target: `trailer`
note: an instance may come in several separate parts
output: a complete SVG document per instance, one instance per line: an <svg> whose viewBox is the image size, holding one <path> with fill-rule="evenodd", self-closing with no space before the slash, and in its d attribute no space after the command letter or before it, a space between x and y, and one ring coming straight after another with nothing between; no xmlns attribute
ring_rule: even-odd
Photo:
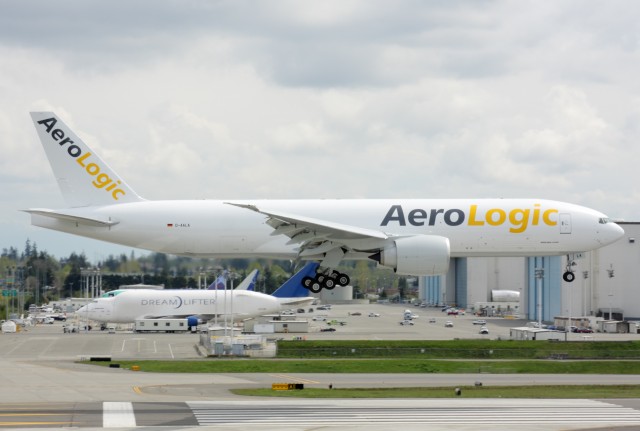
<svg viewBox="0 0 640 431"><path fill-rule="evenodd" d="M169 333L178 332L187 332L192 330L192 328L197 328L198 321L197 318L192 317L188 318L174 319L169 318L163 319L136 319L134 323L134 332L165 332Z"/></svg>

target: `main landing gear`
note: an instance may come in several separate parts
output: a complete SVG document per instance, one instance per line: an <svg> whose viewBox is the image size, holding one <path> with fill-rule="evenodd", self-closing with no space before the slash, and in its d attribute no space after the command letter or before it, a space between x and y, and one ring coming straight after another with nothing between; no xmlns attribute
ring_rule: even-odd
<svg viewBox="0 0 640 431"><path fill-rule="evenodd" d="M314 277L304 277L302 281L303 286L312 292L317 293L324 289L330 290L338 286L347 286L350 282L350 277L346 274L333 270L334 271L328 270L331 271L326 273L322 272L318 272Z"/></svg>
<svg viewBox="0 0 640 431"><path fill-rule="evenodd" d="M563 275L563 280L566 282L573 282L575 279L575 273L573 267L576 266L576 262L571 259L569 255L567 255L567 262L566 269Z"/></svg>

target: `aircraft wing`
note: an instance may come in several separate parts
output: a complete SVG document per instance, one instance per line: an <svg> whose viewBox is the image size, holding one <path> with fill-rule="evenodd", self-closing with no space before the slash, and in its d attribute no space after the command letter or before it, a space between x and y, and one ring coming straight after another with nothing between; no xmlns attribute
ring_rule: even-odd
<svg viewBox="0 0 640 431"><path fill-rule="evenodd" d="M290 238L288 244L301 244L300 251L301 256L320 253L326 253L333 249L343 246L349 247L349 243L372 240L387 240L390 236L381 231L341 224L313 218L275 211L261 209L254 205L228 202L227 204L251 210L267 216L267 224L274 229L271 235L284 235Z"/></svg>

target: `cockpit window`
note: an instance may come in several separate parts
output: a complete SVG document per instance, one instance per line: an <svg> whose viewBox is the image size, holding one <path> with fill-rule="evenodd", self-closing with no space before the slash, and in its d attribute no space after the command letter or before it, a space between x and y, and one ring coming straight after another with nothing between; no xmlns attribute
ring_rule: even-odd
<svg viewBox="0 0 640 431"><path fill-rule="evenodd" d="M116 296L121 293L125 291L121 289L118 290L115 290L107 292L101 295L102 298L108 298Z"/></svg>
<svg viewBox="0 0 640 431"><path fill-rule="evenodd" d="M599 221L600 224L606 224L611 223L611 219L607 218L600 218Z"/></svg>

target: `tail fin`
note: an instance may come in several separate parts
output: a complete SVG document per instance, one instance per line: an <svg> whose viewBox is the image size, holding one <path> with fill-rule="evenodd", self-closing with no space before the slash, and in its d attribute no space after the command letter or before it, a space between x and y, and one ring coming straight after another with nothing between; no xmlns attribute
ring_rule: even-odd
<svg viewBox="0 0 640 431"><path fill-rule="evenodd" d="M255 291L255 287L257 279L259 273L258 269L254 269L254 270L250 272L247 276L234 290L246 290Z"/></svg>
<svg viewBox="0 0 640 431"><path fill-rule="evenodd" d="M68 205L74 207L136 202L144 200L138 195L96 154L53 112L31 112L31 116L42 144L44 148L63 196Z"/></svg>
<svg viewBox="0 0 640 431"><path fill-rule="evenodd" d="M280 298L309 297L309 290L302 285L302 279L307 276L311 276L315 275L316 270L319 265L316 261L308 263L290 279L288 280L271 295Z"/></svg>
<svg viewBox="0 0 640 431"><path fill-rule="evenodd" d="M226 279L229 271L225 270L214 280L214 282L209 285L208 290L226 290Z"/></svg>

